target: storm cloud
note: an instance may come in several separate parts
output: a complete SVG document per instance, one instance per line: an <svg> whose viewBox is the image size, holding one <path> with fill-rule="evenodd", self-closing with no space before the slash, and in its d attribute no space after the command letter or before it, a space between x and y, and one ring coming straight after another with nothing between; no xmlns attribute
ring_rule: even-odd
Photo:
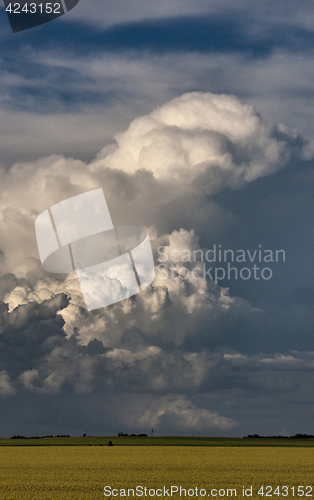
<svg viewBox="0 0 314 500"><path fill-rule="evenodd" d="M273 326L270 305L255 292L268 286L271 303L282 282L275 273L274 284L216 283L203 276L180 278L180 269L185 265L191 272L201 261L185 262L184 253L203 250L219 236L222 242L238 244L239 231L254 211L254 203L261 202L268 192L262 187L290 184L292 178L301 178L302 185L307 184L312 172L307 143L298 133L280 124L267 123L251 105L244 104L234 96L192 92L172 100L148 114L137 118L89 163L55 154L32 162L18 163L1 172L2 193L0 211L1 249L0 320L0 394L5 400L7 415L14 415L20 398L30 401L34 423L44 401L58 401L56 412L69 432L81 432L87 420L92 431L116 432L120 427L142 431L153 426L161 433L245 433L246 421L236 404L237 399L249 411L253 400L263 402L265 410L273 399L297 401L299 394L306 400L305 389L313 374L313 351L297 349L288 329L298 325L299 313L291 301L277 304L283 315L289 309L292 316L283 323L284 331ZM139 294L109 307L87 312L76 275L55 275L44 272L38 258L34 229L35 218L43 211L62 200L99 187L103 188L114 224L145 226L149 232L156 266L156 278L151 286ZM168 260L160 272L160 247L166 255L176 254L176 262ZM304 330L308 348L310 339L305 330L311 326L312 304L304 304L309 318ZM93 418L81 405L83 401L93 401ZM258 237L266 237L267 227L260 223ZM246 200L253 208L241 213L241 204ZM258 247L253 231L246 237ZM24 432L35 427L25 421ZM67 405L66 398L71 401L72 411ZM244 237L240 245L248 244Z"/></svg>

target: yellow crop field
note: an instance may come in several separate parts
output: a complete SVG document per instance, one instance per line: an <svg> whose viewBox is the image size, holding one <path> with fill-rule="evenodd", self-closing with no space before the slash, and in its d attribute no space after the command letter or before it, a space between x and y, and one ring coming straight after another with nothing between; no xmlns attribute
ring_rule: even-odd
<svg viewBox="0 0 314 500"><path fill-rule="evenodd" d="M182 488L181 498L206 498L210 499L233 498L276 499L313 498L314 462L314 448L208 447L142 447L127 446L113 447L104 446L24 447L0 447L0 499L48 499L77 499L128 498L146 498L153 498L180 498L180 487ZM244 486L247 494L242 494Z"/></svg>

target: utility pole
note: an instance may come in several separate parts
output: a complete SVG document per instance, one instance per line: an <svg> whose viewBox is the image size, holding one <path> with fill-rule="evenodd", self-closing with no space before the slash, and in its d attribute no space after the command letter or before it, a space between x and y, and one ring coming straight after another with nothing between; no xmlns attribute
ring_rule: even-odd
<svg viewBox="0 0 314 500"><path fill-rule="evenodd" d="M153 428L151 428L151 444L153 447Z"/></svg>

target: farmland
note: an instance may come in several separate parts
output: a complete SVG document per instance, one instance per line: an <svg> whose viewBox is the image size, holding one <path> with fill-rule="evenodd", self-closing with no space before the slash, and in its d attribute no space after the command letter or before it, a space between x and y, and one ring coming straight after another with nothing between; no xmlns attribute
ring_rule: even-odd
<svg viewBox="0 0 314 500"><path fill-rule="evenodd" d="M263 500L264 496L257 494L260 486L272 485L274 493L276 486L289 488L289 500L294 496L298 499L297 486L313 485L314 451L313 447L274 447L184 446L158 446L154 447L148 446L78 446L4 446L0 448L0 499L72 499L91 499L104 498L104 486L119 489L133 489L140 485L149 489L169 488L174 485L187 489L203 489L210 498L223 498L215 495L216 490L229 488L237 492L237 498L242 499L242 487L253 486L253 494L250 498ZM286 495L272 493L272 498L284 498ZM180 498L178 494L174 494L171 498ZM282 493L287 490L277 490Z"/></svg>
<svg viewBox="0 0 314 500"><path fill-rule="evenodd" d="M249 438L195 437L173 436L158 437L153 437L153 446L206 446L249 447L253 446L292 447L314 447L314 439L276 438ZM103 436L99 437L89 436L84 437L52 437L38 438L16 439L0 439L0 447L3 446L101 446L107 445L110 440L114 446L150 446L152 443L151 437L126 436Z"/></svg>

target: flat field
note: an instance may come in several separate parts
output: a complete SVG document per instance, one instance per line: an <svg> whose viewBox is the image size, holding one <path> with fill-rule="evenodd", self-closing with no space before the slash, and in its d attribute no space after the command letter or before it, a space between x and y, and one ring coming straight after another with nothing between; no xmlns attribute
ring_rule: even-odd
<svg viewBox="0 0 314 500"><path fill-rule="evenodd" d="M240 438L208 437L174 436L167 436L161 437L157 436L153 438L154 446L225 446L246 446L281 446L301 446L314 447L314 438L303 439L289 438ZM104 436L100 437L92 436L85 437L56 437L38 438L16 439L0 439L0 446L92 446L107 445L110 439L115 446L151 446L151 437L127 436Z"/></svg>
<svg viewBox="0 0 314 500"><path fill-rule="evenodd" d="M264 484L264 493L268 492L267 498L283 499L313 498L313 490L304 487L313 485L314 459L314 449L309 447L192 447L160 446L156 447L118 446L46 446L2 446L0 450L0 499L59 499L93 499L111 498L104 496L104 486L119 489L134 489L138 486L147 487L147 499L170 498L163 492L161 496L148 495L148 490L168 489L172 486L182 487L190 491L180 497L178 493L171 495L175 499L196 497L195 488L198 488L198 499L204 498L200 495L200 488L208 500L226 498L249 498L265 500L267 495L256 494ZM247 497L242 494L243 485L246 489L252 486L252 496ZM267 485L271 486L273 490L266 490ZM128 498L133 498L132 491Z"/></svg>

